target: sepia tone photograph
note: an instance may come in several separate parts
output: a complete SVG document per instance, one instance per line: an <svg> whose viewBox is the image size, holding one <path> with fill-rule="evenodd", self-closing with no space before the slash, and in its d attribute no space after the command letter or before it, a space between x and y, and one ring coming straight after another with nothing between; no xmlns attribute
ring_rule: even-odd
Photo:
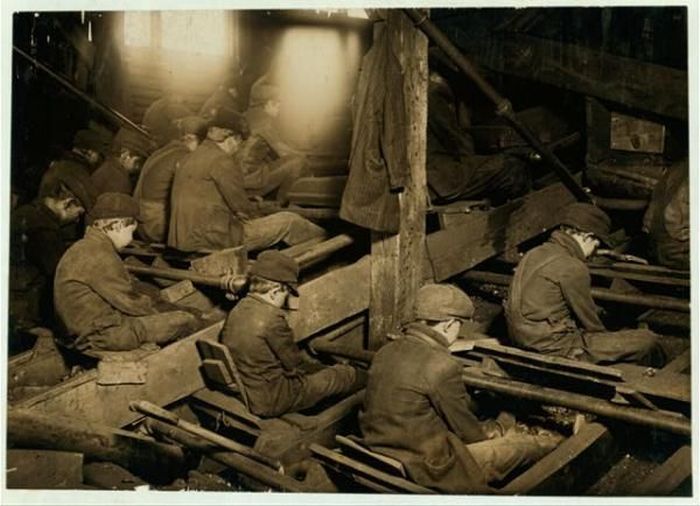
<svg viewBox="0 0 700 506"><path fill-rule="evenodd" d="M17 505L125 501L133 504L282 502L407 503L411 501L510 504L557 501L691 504L697 500L697 343L692 340L691 269L691 199L697 179L697 92L697 8L688 4L483 4L321 7L150 4L34 3L3 6L3 216L4 373L3 503Z"/></svg>

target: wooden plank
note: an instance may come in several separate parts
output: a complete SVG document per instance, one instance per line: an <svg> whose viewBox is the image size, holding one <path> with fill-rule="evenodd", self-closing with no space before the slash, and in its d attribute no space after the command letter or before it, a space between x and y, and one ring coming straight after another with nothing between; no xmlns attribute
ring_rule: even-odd
<svg viewBox="0 0 700 506"><path fill-rule="evenodd" d="M660 466L649 476L643 481L639 483L637 488L631 491L630 495L641 496L647 496L651 495L662 496L666 496L671 494L679 488L686 480L690 480L692 476L692 454L690 445L684 445L678 450Z"/></svg>
<svg viewBox="0 0 700 506"><path fill-rule="evenodd" d="M613 439L609 431L602 425L595 423L584 425L578 433L562 442L557 448L534 464L526 471L515 478L500 490L504 494L556 495L564 491L571 493L584 490L584 482L592 482L593 468L601 472L605 470L605 463L610 459L614 452L612 451Z"/></svg>
<svg viewBox="0 0 700 506"><path fill-rule="evenodd" d="M508 356L528 362L542 364L553 368L569 370L604 378L613 381L619 381L623 380L623 375L620 370L610 366L602 366L560 357L552 356L528 351L517 348L505 346L488 340L481 340L473 345L475 350L483 350L495 354Z"/></svg>
<svg viewBox="0 0 700 506"><path fill-rule="evenodd" d="M7 459L6 466L6 485L8 489L68 489L77 488L83 484L83 457L82 453L42 450L8 449L6 455Z"/></svg>
<svg viewBox="0 0 700 506"><path fill-rule="evenodd" d="M375 469L360 462L354 460L340 453L315 444L311 444L310 448L313 454L319 459L351 477L356 473L372 480L377 480L382 486L390 488L398 492L426 494L434 494L435 491L412 482Z"/></svg>
<svg viewBox="0 0 700 506"><path fill-rule="evenodd" d="M387 334L396 331L412 318L416 293L423 280L423 263L425 234L426 188L427 102L428 70L427 39L401 10L388 10L385 29L386 42L398 60L401 70L401 82L391 83L377 83L385 88L387 94L401 93L406 116L403 131L398 132L398 142L405 146L408 165L402 191L398 194L399 204L399 232L394 235L373 233L369 321L369 349L377 349L385 343Z"/></svg>
<svg viewBox="0 0 700 506"><path fill-rule="evenodd" d="M151 438L132 432L118 429L99 423L89 422L82 418L66 414L62 415L54 413L46 414L35 410L17 409L10 409L8 413L7 436L8 446L16 448L26 448L78 452L84 454L88 461L108 461L116 463L145 478L144 474L159 481L172 479L184 470L185 460L181 447L157 442Z"/></svg>
<svg viewBox="0 0 700 506"><path fill-rule="evenodd" d="M503 36L490 38L487 46L481 43L479 48L472 46L470 56L479 64L498 72L553 85L579 93L596 97L637 109L679 119L686 119L688 115L688 72L664 66L648 63L635 59L616 56L597 49L520 34L504 34Z"/></svg>
<svg viewBox="0 0 700 506"><path fill-rule="evenodd" d="M294 332L296 341L301 341L334 324L366 310L369 304L370 274L370 263L369 256L365 256L353 264L332 271L304 284L299 287L299 310L290 312L288 320Z"/></svg>
<svg viewBox="0 0 700 506"><path fill-rule="evenodd" d="M658 375L663 375L671 373L678 374L689 374L691 365L691 348L685 349L685 351L663 367L659 372Z"/></svg>
<svg viewBox="0 0 700 506"><path fill-rule="evenodd" d="M463 215L461 223L451 228L435 232L427 236L427 272L432 272L436 281L441 281L473 267L485 260L504 251L515 247L522 242L548 230L556 225L562 209L575 201L574 197L560 182L487 212L474 212Z"/></svg>
<svg viewBox="0 0 700 506"><path fill-rule="evenodd" d="M663 398L690 404L691 398L691 379L690 375L668 371L663 374L650 376L647 367L633 364L618 364L616 367L623 371L625 378L625 387L635 390L640 393L649 396Z"/></svg>
<svg viewBox="0 0 700 506"><path fill-rule="evenodd" d="M46 414L66 414L86 422L103 423L117 428L138 420L142 416L130 410L129 403L135 399L146 400L164 406L179 400L204 387L204 381L199 369L200 361L195 344L198 339L216 340L223 325L223 320L186 338L171 344L139 361L147 370L146 381L142 384L114 385L98 385L98 371L92 370L65 382L46 392L18 403L16 407L26 408Z"/></svg>

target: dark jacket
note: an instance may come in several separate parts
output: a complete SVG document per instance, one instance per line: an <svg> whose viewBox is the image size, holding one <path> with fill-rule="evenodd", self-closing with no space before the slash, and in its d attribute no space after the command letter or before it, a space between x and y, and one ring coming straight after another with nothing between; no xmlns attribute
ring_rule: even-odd
<svg viewBox="0 0 700 506"><path fill-rule="evenodd" d="M70 247L58 264L54 284L54 296L56 311L62 322L69 337L80 338L90 335L96 331L121 324L123 316L141 316L158 313L157 309L152 298L138 291L132 278L109 238L102 232L88 227L85 237Z"/></svg>
<svg viewBox="0 0 700 506"><path fill-rule="evenodd" d="M393 84L403 82L401 76L402 69L389 35L390 30L398 29L393 24L401 21L400 17L390 12L387 22L375 38L372 46L363 59L354 102L353 121L354 126L350 154L350 170L341 205L340 216L344 220L375 231L397 232L399 225L399 207L397 191L406 184L408 161L405 143L405 134L409 127L406 122L403 88Z"/></svg>
<svg viewBox="0 0 700 506"><path fill-rule="evenodd" d="M293 332L288 323L285 311L265 301L254 294L250 294L238 303L230 313L223 330L221 340L230 350L247 392L252 412L262 416L273 416L286 412L297 396L302 387L300 378L304 375L322 369L319 364L308 359L298 348L293 337Z"/></svg>
<svg viewBox="0 0 700 506"><path fill-rule="evenodd" d="M10 311L14 318L27 324L31 322L49 325L52 323L53 306L52 287L54 275L57 266L66 249L59 220L39 199L14 210L11 215L10 254L10 279L9 284L12 297Z"/></svg>
<svg viewBox="0 0 700 506"><path fill-rule="evenodd" d="M250 216L254 210L245 191L242 171L238 163L210 140L205 140L196 150L182 159L175 173L171 196L171 210L168 237L168 245L186 251L213 249L221 249L241 245L243 238L242 220Z"/></svg>
<svg viewBox="0 0 700 506"><path fill-rule="evenodd" d="M118 158L110 155L102 164L91 176L91 180L97 192L97 196L107 192L114 192L132 195L133 189L133 184L129 174L121 167Z"/></svg>
<svg viewBox="0 0 700 506"><path fill-rule="evenodd" d="M176 164L190 152L182 142L175 140L162 147L149 156L141 170L133 197L139 201L142 221L140 225L140 233L149 241L163 242L167 234L167 227L170 205L170 197L176 166Z"/></svg>
<svg viewBox="0 0 700 506"><path fill-rule="evenodd" d="M651 239L650 243L652 256L662 265L673 268L688 270L690 266L690 205L688 160L670 167L659 181L654 189L649 206L644 217L644 225Z"/></svg>
<svg viewBox="0 0 700 506"><path fill-rule="evenodd" d="M506 309L510 338L520 346L542 352L568 356L574 347L581 347L581 331L596 332L605 331L591 294L591 278L583 252L573 238L560 231L555 231L548 242L528 252L519 263L510 286Z"/></svg>
<svg viewBox="0 0 700 506"><path fill-rule="evenodd" d="M418 483L444 492L459 493L483 491L487 490L483 475L464 445L487 439L480 424L470 409L471 402L461 378L462 366L450 356L446 342L440 334L419 322L408 325L404 337L385 345L375 356L369 372L369 378L360 421L364 442L377 452L388 455L401 461L412 479Z"/></svg>

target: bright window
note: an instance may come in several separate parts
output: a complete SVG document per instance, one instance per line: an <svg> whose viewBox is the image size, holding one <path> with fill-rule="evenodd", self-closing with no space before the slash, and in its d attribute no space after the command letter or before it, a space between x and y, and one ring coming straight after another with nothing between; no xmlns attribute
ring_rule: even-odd
<svg viewBox="0 0 700 506"><path fill-rule="evenodd" d="M160 13L161 19L161 45L163 49L167 50L214 55L221 55L226 54L228 49L227 30L227 17L224 12L218 11L165 11Z"/></svg>
<svg viewBox="0 0 700 506"><path fill-rule="evenodd" d="M143 47L149 47L151 44L151 12L145 11L126 11L124 14L124 42L126 46Z"/></svg>
<svg viewBox="0 0 700 506"><path fill-rule="evenodd" d="M144 47L155 46L169 51L184 52L196 54L217 55L227 54L229 49L228 29L229 17L222 11L126 11L124 17L124 41L126 46L137 47ZM151 26L152 16L158 16L155 20L160 25L160 41L153 39Z"/></svg>

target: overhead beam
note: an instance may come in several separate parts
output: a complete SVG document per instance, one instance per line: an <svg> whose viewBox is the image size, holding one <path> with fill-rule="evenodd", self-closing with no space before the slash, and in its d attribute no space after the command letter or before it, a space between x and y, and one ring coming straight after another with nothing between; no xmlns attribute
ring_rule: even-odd
<svg viewBox="0 0 700 506"><path fill-rule="evenodd" d="M455 39L456 44L467 48L478 64L493 71L551 85L582 94L614 102L624 106L684 121L688 118L688 75L685 71L610 54L600 50L519 34L505 34L476 44L465 39Z"/></svg>

